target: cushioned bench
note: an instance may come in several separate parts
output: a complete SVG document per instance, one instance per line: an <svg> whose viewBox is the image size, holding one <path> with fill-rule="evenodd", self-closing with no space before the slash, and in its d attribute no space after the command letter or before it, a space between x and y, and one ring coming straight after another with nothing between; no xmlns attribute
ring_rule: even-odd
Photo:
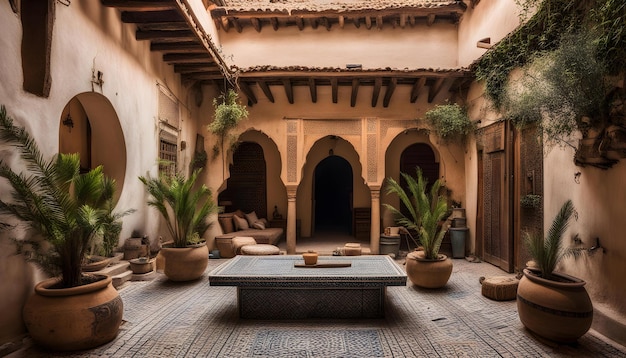
<svg viewBox="0 0 626 358"><path fill-rule="evenodd" d="M232 248L232 239L236 237L250 237L254 238L257 244L263 244L276 245L281 239L283 235L283 229L269 227L269 223L265 220L256 218L256 213L245 214L239 210L235 212L219 214L218 218L223 234L217 235L215 238L216 245L220 252L220 256L226 258L230 258L236 255ZM256 223L256 228L251 226Z"/></svg>

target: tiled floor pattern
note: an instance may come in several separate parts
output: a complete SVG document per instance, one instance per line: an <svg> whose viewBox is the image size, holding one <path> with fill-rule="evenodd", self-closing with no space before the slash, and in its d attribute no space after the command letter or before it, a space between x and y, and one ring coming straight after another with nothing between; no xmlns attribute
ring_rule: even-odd
<svg viewBox="0 0 626 358"><path fill-rule="evenodd" d="M532 336L523 327L517 315L515 301L500 302L489 300L480 294L479 276L502 275L502 271L486 263L472 263L457 258L451 279L445 288L434 290L420 289L410 285L403 287L389 287L387 291L386 319L365 320L295 320L277 321L243 320L237 317L236 288L209 286L207 275L198 281L187 283L173 283L160 276L153 281L129 283L119 291L124 303L124 323L117 338L108 344L89 351L57 355L31 347L11 356L26 357L267 357L515 357L626 357L626 348L607 340L592 330L580 339L576 345L559 345L543 342ZM226 260L210 260L209 271Z"/></svg>

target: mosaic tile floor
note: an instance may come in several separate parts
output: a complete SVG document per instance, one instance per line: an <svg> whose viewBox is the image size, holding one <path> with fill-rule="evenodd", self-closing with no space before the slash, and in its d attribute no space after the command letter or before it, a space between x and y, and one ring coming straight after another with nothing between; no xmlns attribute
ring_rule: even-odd
<svg viewBox="0 0 626 358"><path fill-rule="evenodd" d="M451 279L445 288L436 290L419 289L413 286L388 287L387 294L386 318L361 320L299 320L271 321L238 319L235 287L209 286L207 276L193 283L170 283L162 276L150 282L131 282L120 290L124 305L124 323L117 338L108 344L89 351L53 355L33 347L14 353L11 357L266 357L506 357L626 357L626 348L607 340L592 330L580 339L576 345L559 345L543 342L530 335L521 324L517 315L515 301L500 302L489 300L480 294L479 276L502 275L501 271L487 263L470 263L462 259L456 259ZM210 260L209 271L226 260Z"/></svg>

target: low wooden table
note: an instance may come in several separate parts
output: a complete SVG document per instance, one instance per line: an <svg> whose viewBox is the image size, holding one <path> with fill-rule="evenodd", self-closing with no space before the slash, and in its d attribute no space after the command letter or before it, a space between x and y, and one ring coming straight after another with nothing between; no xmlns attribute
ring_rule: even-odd
<svg viewBox="0 0 626 358"><path fill-rule="evenodd" d="M383 318L386 286L406 286L407 274L388 255L347 256L320 256L317 264L350 263L350 267L295 267L304 263L301 255L282 255L280 256L238 256L221 265L209 274L209 281L211 286L237 286L239 311L241 318L275 319L328 318Z"/></svg>

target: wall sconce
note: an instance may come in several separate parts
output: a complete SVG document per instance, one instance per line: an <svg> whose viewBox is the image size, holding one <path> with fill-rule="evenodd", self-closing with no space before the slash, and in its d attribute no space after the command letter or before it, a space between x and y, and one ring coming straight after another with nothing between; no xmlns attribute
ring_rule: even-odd
<svg viewBox="0 0 626 358"><path fill-rule="evenodd" d="M71 133L71 129L74 127L74 123L71 117L69 109L68 108L68 113L66 118L62 121L62 124L67 127L68 127L69 132Z"/></svg>
<svg viewBox="0 0 626 358"><path fill-rule="evenodd" d="M102 91L102 87L104 82L103 77L103 72L99 71L96 72L95 68L92 68L92 77L91 81L92 85L92 91L93 93L94 89L93 85L95 84L99 86L101 91Z"/></svg>

